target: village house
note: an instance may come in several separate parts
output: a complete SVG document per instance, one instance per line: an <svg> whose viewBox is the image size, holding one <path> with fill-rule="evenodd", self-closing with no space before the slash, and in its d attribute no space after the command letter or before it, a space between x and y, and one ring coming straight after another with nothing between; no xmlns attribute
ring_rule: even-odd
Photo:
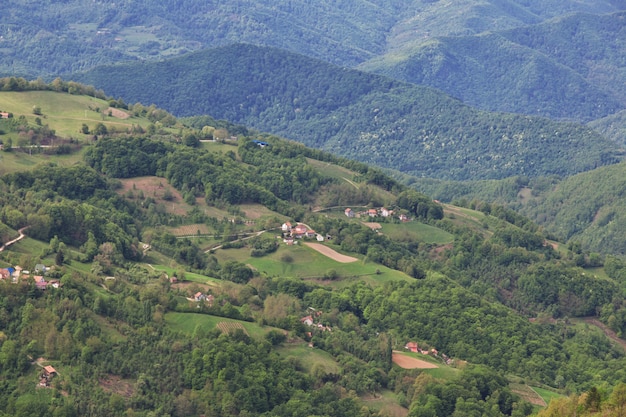
<svg viewBox="0 0 626 417"><path fill-rule="evenodd" d="M417 342L409 342L405 345L405 349L410 350L408 351L413 352L415 353L419 352L419 347Z"/></svg>
<svg viewBox="0 0 626 417"><path fill-rule="evenodd" d="M370 217L375 217L379 214L378 213L377 209L372 208L367 211L367 213L369 216Z"/></svg>
<svg viewBox="0 0 626 417"><path fill-rule="evenodd" d="M299 224L292 228L292 236L296 238L302 238L306 233L308 229L307 228L307 227L301 224Z"/></svg>
<svg viewBox="0 0 626 417"><path fill-rule="evenodd" d="M283 241L286 245L290 246L294 244L294 240L293 237L289 236L283 239Z"/></svg>
<svg viewBox="0 0 626 417"><path fill-rule="evenodd" d="M314 322L312 316L309 315L309 316L304 317L300 319L301 323L308 326L313 326Z"/></svg>
<svg viewBox="0 0 626 417"><path fill-rule="evenodd" d="M401 214L398 216L400 221L405 222L409 221L408 217L404 214Z"/></svg>
<svg viewBox="0 0 626 417"><path fill-rule="evenodd" d="M393 214L393 210L389 210L383 207L383 208L380 209L380 213L382 217L388 217L392 215Z"/></svg>
<svg viewBox="0 0 626 417"><path fill-rule="evenodd" d="M325 240L323 235L319 234L316 235L316 240L319 242L323 242Z"/></svg>
<svg viewBox="0 0 626 417"><path fill-rule="evenodd" d="M49 387L51 381L54 376L58 374L54 367L53 367L49 365L44 367L43 368L43 369L39 379L39 385L42 387Z"/></svg>
<svg viewBox="0 0 626 417"><path fill-rule="evenodd" d="M34 276L35 284L38 290L44 290L47 288L47 284L48 285L43 276Z"/></svg>
<svg viewBox="0 0 626 417"><path fill-rule="evenodd" d="M281 227L282 231L286 233L291 231L292 227L291 223L289 222L284 222Z"/></svg>
<svg viewBox="0 0 626 417"><path fill-rule="evenodd" d="M0 270L0 279L8 279L10 278L12 274L8 268L3 268L1 269Z"/></svg>
<svg viewBox="0 0 626 417"><path fill-rule="evenodd" d="M311 238L315 237L317 233L314 230L308 229L305 234L307 238Z"/></svg>
<svg viewBox="0 0 626 417"><path fill-rule="evenodd" d="M347 217L351 218L355 217L355 215L354 211L350 208L346 208L344 212Z"/></svg>

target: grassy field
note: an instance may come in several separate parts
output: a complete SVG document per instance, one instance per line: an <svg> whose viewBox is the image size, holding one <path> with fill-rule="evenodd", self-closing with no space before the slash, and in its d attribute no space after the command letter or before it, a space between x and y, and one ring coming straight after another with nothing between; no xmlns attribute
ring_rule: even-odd
<svg viewBox="0 0 626 417"><path fill-rule="evenodd" d="M383 233L393 240L404 241L416 241L435 244L444 244L452 242L455 239L453 235L441 229L422 223L411 221L413 222L399 223L381 223Z"/></svg>
<svg viewBox="0 0 626 417"><path fill-rule="evenodd" d="M552 391L537 387L532 387L533 391L534 391L544 400L546 404L549 404L552 399L559 398L563 397L564 396L553 391Z"/></svg>
<svg viewBox="0 0 626 417"><path fill-rule="evenodd" d="M237 323L242 325L250 336L257 339L261 338L267 333L272 330L278 330L271 327L262 327L255 323L214 316L203 314L188 313L170 312L165 315L165 322L173 329L190 335L193 334L197 327L205 331L210 331L215 329L219 323Z"/></svg>
<svg viewBox="0 0 626 417"><path fill-rule="evenodd" d="M60 166L71 166L82 162L85 148L84 146L81 151L67 155L53 155L37 154L37 153L30 155L27 153L17 151L9 152L0 152L0 175L7 173L23 171L33 169L39 164L54 163Z"/></svg>
<svg viewBox="0 0 626 417"><path fill-rule="evenodd" d="M293 277L314 280L322 279L328 271L333 270L337 273L338 279L327 283L340 286L355 280L364 280L369 283L376 284L391 280L411 280L408 276L402 273L362 259L351 263L340 263L333 260L312 249L300 244L291 246L287 246L281 243L281 247L274 253L260 258L250 258L250 249L237 249L219 250L214 253L220 263L233 260L248 264L264 275L270 276ZM380 273L376 274L377 269Z"/></svg>
<svg viewBox="0 0 626 417"><path fill-rule="evenodd" d="M397 395L393 392L389 390L383 390L382 392L371 395L360 397L359 400L366 406L371 409L378 410L383 415L391 417L407 417L409 410L399 405Z"/></svg>
<svg viewBox="0 0 626 417"><path fill-rule="evenodd" d="M277 351L280 355L288 358L291 357L298 359L305 370L310 373L316 365L323 368L326 373L339 373L342 369L329 353L319 349L308 347L307 343L290 344L290 343L278 348Z"/></svg>
<svg viewBox="0 0 626 417"><path fill-rule="evenodd" d="M60 93L49 91L29 91L25 92L0 92L0 107L3 111L12 112L16 118L23 114L28 121L34 123L35 118L40 116L43 124L49 124L56 132L58 136L79 139L85 139L90 137L79 132L83 122L92 128L98 123L103 123L108 129L125 130L131 128L133 124L147 127L150 123L147 119L131 117L126 118L110 116L108 112L109 105L106 101L87 96L76 96L65 93ZM34 106L40 106L42 115L37 116L32 113Z"/></svg>

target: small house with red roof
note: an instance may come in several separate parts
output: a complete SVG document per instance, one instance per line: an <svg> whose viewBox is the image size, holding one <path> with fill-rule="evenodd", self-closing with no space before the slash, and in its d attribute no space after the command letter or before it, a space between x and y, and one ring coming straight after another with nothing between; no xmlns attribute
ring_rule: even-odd
<svg viewBox="0 0 626 417"><path fill-rule="evenodd" d="M408 351L413 352L415 353L419 352L419 348L418 343L414 342L409 342L405 345L405 349L410 350Z"/></svg>
<svg viewBox="0 0 626 417"><path fill-rule="evenodd" d="M373 209L369 209L368 212L367 212L370 217L375 217L379 214L378 213L377 209L371 208Z"/></svg>
<svg viewBox="0 0 626 417"><path fill-rule="evenodd" d="M346 208L344 212L347 217L351 218L355 217L355 215L354 211L350 208Z"/></svg>

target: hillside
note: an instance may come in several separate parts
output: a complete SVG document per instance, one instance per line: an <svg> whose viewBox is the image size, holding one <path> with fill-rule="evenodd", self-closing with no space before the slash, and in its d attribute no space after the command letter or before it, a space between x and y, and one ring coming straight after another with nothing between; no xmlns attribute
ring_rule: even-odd
<svg viewBox="0 0 626 417"><path fill-rule="evenodd" d="M382 167L392 168L415 176L457 180L499 178L515 175L568 175L616 162L620 151L615 145L591 130L575 124L559 123L540 118L477 111L433 89L397 82L387 78L338 67L280 50L240 44L196 53L162 62L107 66L74 76L80 81L91 84L125 100L156 104L179 116L210 114L217 119L226 119L296 140L311 146Z"/></svg>
<svg viewBox="0 0 626 417"><path fill-rule="evenodd" d="M18 275L0 280L0 375L9 388L0 393L1 415L149 415L164 413L175 416L217 415L288 416L315 413L331 416L434 414L444 416L466 414L468 408L497 417L530 415L532 386L548 398L618 384L626 364L626 352L595 327L571 319L593 315L621 337L626 329L621 272L625 267L616 259L608 259L605 269L580 269L577 257L591 255L550 244L537 224L496 204L480 211L442 204L403 186L373 168L270 135L247 132L234 140L228 130L242 132L244 127L205 119L199 129L169 118L170 128L158 128L139 107L97 98L99 104L115 102L138 125L148 124L145 132L107 131L94 139L77 137L84 159L68 167L55 162L62 155L44 154L41 149L4 148L0 154L5 161L27 156L43 162L28 169L11 170L0 176L2 239L13 238L18 227L28 236L0 251L0 272ZM77 108L93 101L78 94L53 92L60 109L48 128L56 132ZM16 121L32 118L6 102L0 100ZM29 93L9 93L15 103L29 100ZM416 349L401 362L394 350L407 350ZM72 131L81 130L82 120L76 120Z"/></svg>
<svg viewBox="0 0 626 417"><path fill-rule="evenodd" d="M451 37L432 37L408 48L395 50L364 63L358 68L389 76L393 78L440 89L470 105L488 110L540 115L556 119L587 121L607 116L626 107L624 68L624 55L626 50L624 28L625 12L604 15L576 14L532 25L501 31Z"/></svg>

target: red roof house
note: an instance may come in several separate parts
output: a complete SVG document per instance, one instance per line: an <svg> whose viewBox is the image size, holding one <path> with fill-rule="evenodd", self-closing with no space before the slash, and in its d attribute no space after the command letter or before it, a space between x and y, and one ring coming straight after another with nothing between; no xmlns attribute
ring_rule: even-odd
<svg viewBox="0 0 626 417"><path fill-rule="evenodd" d="M419 347L417 343L415 342L409 342L405 345L405 349L410 350L408 351L413 352L417 353L419 351Z"/></svg>

